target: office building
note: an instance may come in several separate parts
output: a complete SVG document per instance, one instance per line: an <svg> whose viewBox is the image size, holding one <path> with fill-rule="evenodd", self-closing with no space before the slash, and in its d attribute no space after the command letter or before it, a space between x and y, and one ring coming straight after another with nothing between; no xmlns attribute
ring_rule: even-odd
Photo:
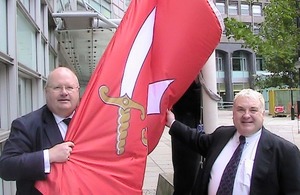
<svg viewBox="0 0 300 195"><path fill-rule="evenodd" d="M83 90L105 47L115 31L117 24L123 16L129 2L125 0L82 0L78 1L74 0L0 0L0 89L1 93L0 98L0 153L9 134L9 130L12 120L20 116L35 110L45 104L44 89L46 78L50 71L61 64L69 67L77 73ZM15 194L15 182L7 182L0 179L0 194L6 195Z"/></svg>
<svg viewBox="0 0 300 195"><path fill-rule="evenodd" d="M232 102L234 95L243 88L254 88L254 84L255 76L266 73L263 66L263 59L261 56L257 56L251 49L243 47L242 41L228 40L224 34L216 50L216 58L217 80L217 90L224 101ZM243 22L252 27L253 33L257 33L259 30L259 24L264 20L263 9L269 2L268 0L250 1L244 1L216 0L216 6L224 18L231 17Z"/></svg>

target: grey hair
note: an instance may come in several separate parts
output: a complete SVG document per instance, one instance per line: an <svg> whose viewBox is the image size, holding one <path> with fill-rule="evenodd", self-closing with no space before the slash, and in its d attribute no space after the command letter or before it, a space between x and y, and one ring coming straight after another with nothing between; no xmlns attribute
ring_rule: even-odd
<svg viewBox="0 0 300 195"><path fill-rule="evenodd" d="M258 99L260 101L261 105L261 108L264 112L265 108L265 102L264 98L262 94L252 89L244 89L242 90L236 94L234 98L234 103L235 101L238 97L250 97L256 99Z"/></svg>

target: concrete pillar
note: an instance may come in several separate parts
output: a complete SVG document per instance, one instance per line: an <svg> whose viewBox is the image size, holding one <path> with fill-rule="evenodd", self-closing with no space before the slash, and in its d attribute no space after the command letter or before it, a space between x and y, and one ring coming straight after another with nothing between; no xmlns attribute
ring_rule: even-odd
<svg viewBox="0 0 300 195"><path fill-rule="evenodd" d="M202 87L203 107L203 121L205 133L212 133L216 128L218 124L218 103L210 97L204 89L204 87ZM210 90L215 93L217 93L217 89L216 70L216 66L215 53L214 51L204 66L202 70L203 77L205 81L206 87Z"/></svg>

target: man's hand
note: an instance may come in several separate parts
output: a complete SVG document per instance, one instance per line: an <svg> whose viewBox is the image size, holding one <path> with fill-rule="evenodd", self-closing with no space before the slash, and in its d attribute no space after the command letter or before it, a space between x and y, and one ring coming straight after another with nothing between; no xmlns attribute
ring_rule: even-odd
<svg viewBox="0 0 300 195"><path fill-rule="evenodd" d="M166 125L166 126L171 127L171 126L175 120L175 117L172 111L168 110L167 110Z"/></svg>
<svg viewBox="0 0 300 195"><path fill-rule="evenodd" d="M65 143L58 144L49 149L49 159L50 163L57 162L66 162L68 160L74 146L74 143L72 142L63 142Z"/></svg>

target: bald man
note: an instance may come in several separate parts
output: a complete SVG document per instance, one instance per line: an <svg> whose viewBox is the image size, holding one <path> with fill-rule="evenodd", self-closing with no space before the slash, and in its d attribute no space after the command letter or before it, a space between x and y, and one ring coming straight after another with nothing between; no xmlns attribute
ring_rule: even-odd
<svg viewBox="0 0 300 195"><path fill-rule="evenodd" d="M63 163L68 160L74 145L72 142L65 142L64 140L68 127L64 119L71 119L79 103L79 84L77 76L69 69L65 67L60 67L55 69L49 74L45 88L46 105L37 110L14 120L11 125L11 131L8 139L5 144L0 161L0 177L5 180L10 181L16 181L18 195L34 195L41 194L34 186L36 180L44 180L50 172L50 163Z"/></svg>

